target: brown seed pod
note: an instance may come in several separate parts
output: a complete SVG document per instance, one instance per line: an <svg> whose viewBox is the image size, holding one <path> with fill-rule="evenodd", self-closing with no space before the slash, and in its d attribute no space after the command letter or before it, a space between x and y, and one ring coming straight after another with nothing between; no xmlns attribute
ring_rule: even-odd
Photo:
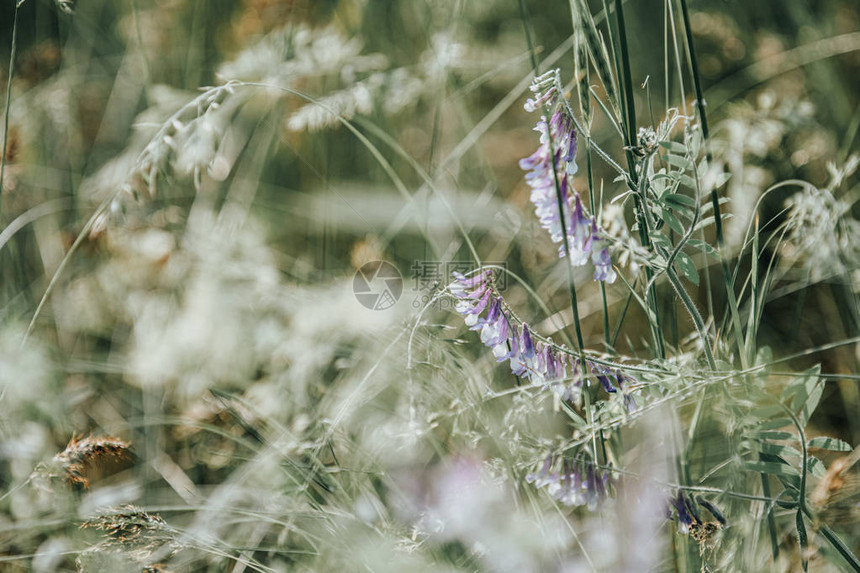
<svg viewBox="0 0 860 573"><path fill-rule="evenodd" d="M52 459L52 465L61 469L70 486L79 486L87 489L91 482L115 473L128 466L133 458L129 443L123 440L108 436L90 437L82 438L73 436L66 448Z"/></svg>

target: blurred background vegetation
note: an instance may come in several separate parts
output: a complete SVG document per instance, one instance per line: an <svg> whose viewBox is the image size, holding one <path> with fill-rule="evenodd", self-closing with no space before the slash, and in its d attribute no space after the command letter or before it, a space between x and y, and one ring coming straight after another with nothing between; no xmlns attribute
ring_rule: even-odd
<svg viewBox="0 0 860 573"><path fill-rule="evenodd" d="M144 463L137 491L114 491L116 499L154 507L204 507L203 500L236 477L250 453L270 448L303 467L338 465L336 450L322 451L335 430L313 433L308 411L336 417L362 371L388 343L407 351L384 334L413 315L423 293L412 290L411 267L415 260L473 260L461 224L485 262L502 262L529 281L554 314L547 318L521 288L511 286L509 300L548 333L571 318L555 249L536 222L518 161L536 147L533 119L521 108L532 71L518 3L507 0L81 0L66 14L51 0L27 0L19 10L0 224L23 223L0 243L0 378L7 386L0 421L3 488L25 481L36 464L63 449L73 433L106 432L130 440ZM855 0L691 1L692 23L714 139L713 157L730 172L728 240L737 250L761 192L784 179L802 179L824 189L834 179L827 163L841 166L860 149L860 6ZM844 260L842 269L821 269L812 264L782 274L762 318L759 342L780 357L860 335L856 267ZM640 125L659 124L669 107L694 106L679 99L677 72L664 60L665 2L638 0L625 3ZM50 513L32 494L6 508L0 543L8 555L32 553L52 539L63 539L56 554L73 549L76 532L40 522ZM542 68L559 66L565 79L573 78L570 7L566 1L526 1ZM393 261L404 275L406 290L397 308L382 317L356 307L349 286L354 269L375 258ZM828 384L814 426L854 444L860 441L858 380L850 377ZM212 103L203 100L179 118L151 164L140 154L170 116L202 91L230 80L267 83L270 87L217 94L207 124L194 119ZM792 361L796 370L821 362L824 372L857 373L856 345L847 345ZM602 350L599 290L581 275L586 346ZM0 4L0 85L7 85L15 6L12 0ZM648 335L642 313L634 308L616 350L642 357ZM762 245L784 219L790 191L772 193L761 209ZM352 440L388 423L371 410L350 410ZM597 113L592 137L616 158L624 155L606 118ZM257 530L245 523L247 544L279 541L303 529ZM19 342L57 269L63 270L22 351ZM604 203L623 190L611 171L595 163ZM382 390L374 397L400 414L397 391ZM616 317L627 293L616 284L608 292ZM856 219L857 174L843 185ZM379 379L402 381L404 364L393 362ZM313 104L314 99L339 112L349 127ZM319 478L312 495L326 497L331 487ZM213 548L206 566L225 571ZM679 344L693 330L680 318ZM764 251L762 267L783 253ZM665 288L662 302L669 310L674 296ZM599 25L603 4L590 2ZM106 216L89 221L105 200ZM302 563L302 557L281 557L281 563ZM726 305L715 288L714 309ZM63 259L81 235L74 257ZM206 522L201 512L185 524ZM270 486L286 496L290 485ZM72 566L58 556L53 567Z"/></svg>

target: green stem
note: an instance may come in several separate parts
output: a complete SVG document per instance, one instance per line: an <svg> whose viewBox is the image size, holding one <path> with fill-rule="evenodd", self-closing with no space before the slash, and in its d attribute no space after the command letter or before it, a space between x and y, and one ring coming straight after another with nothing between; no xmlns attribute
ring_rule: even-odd
<svg viewBox="0 0 860 573"><path fill-rule="evenodd" d="M727 301L732 321L732 327L735 332L735 338L743 369L748 367L741 339L742 331L737 298L734 291L734 283L724 251L725 245L718 191L716 187L711 190L711 201L714 213L717 244L723 274L727 297ZM702 129L702 134L707 148L706 157L709 164L713 160L710 150L707 146L709 138L709 127L707 116L705 98L700 76L693 38L688 6L686 0L678 0L680 5L688 57L688 63L691 72L696 100L695 104Z"/></svg>
<svg viewBox="0 0 860 573"><path fill-rule="evenodd" d="M574 59L576 75L581 78L578 83L579 88L578 93L579 97L580 111L583 123L589 130L586 134L586 167L589 198L589 205L595 217L599 217L599 206L595 200L590 130L592 122L590 94L590 73L585 45L583 37L581 18L575 5L571 1L571 12L574 29ZM610 339L609 317L605 281L600 281L604 338L607 350L611 350Z"/></svg>
<svg viewBox="0 0 860 573"><path fill-rule="evenodd" d="M774 561L778 558L779 552L779 546L777 538L777 532L775 518L773 509L773 505L768 504L767 511L767 522L769 538L771 543L772 557ZM762 486L762 492L765 497L771 497L771 492L768 475L763 472L760 475ZM759 460L763 459L761 453L759 453Z"/></svg>
<svg viewBox="0 0 860 573"><path fill-rule="evenodd" d="M564 214L564 202L559 182L551 134L548 120L545 124L547 138L550 149L550 162L552 167L555 190L564 251L566 259L564 263L567 269L569 296L572 308L574 327L579 351L584 351L584 343L580 323L577 297L572 269L568 236ZM532 62L535 78L540 75L539 66L529 26L529 19L523 0L519 0L519 7L525 30L526 39Z"/></svg>
<svg viewBox="0 0 860 573"><path fill-rule="evenodd" d="M640 185L633 148L636 142L635 126L636 118L628 49L622 4L621 0L615 0L614 5L615 9L617 33L612 35L613 43L617 45L615 51L615 60L620 87L620 93L624 112L622 130L632 191L638 192ZM661 359L665 358L665 351L660 323L660 315L657 303L656 285L653 280L654 273L650 267L646 265L647 302L655 317L656 327L652 327L652 335L654 339L656 356ZM634 203L637 213L640 241L646 249L652 249L646 218L647 204L640 195L634 194Z"/></svg>
<svg viewBox="0 0 860 573"><path fill-rule="evenodd" d="M610 347L615 348L619 334L631 302L633 299L633 293L631 288L623 307L610 340ZM638 281L638 277L633 283L632 288L635 289Z"/></svg>
<svg viewBox="0 0 860 573"><path fill-rule="evenodd" d="M709 129L705 107L706 105L695 51L688 7L686 0L679 0L685 33L688 61L691 71L696 99L695 103L701 125L703 138L707 142L709 138ZM715 225L718 244L722 246L724 241L719 202L716 187L711 192L711 198L715 216ZM708 161L712 160L708 151Z"/></svg>
<svg viewBox="0 0 860 573"><path fill-rule="evenodd" d="M7 82L6 100L4 118L4 131L2 156L0 156L0 215L2 215L2 202L3 184L7 154L10 108L12 93L11 91L14 72L14 67L17 45L17 33L19 9L21 2L19 1L15 4L10 59Z"/></svg>

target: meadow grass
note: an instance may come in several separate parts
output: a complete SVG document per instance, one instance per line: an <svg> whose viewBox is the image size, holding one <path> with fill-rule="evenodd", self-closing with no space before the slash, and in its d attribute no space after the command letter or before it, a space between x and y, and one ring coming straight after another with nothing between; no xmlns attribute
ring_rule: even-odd
<svg viewBox="0 0 860 573"><path fill-rule="evenodd" d="M0 39L8 49L0 174L0 569L11 571L860 571L860 353L858 178L860 11L851 3L763 2L714 6L685 0L440 1L134 0L127 3L20 0L0 9Z"/></svg>

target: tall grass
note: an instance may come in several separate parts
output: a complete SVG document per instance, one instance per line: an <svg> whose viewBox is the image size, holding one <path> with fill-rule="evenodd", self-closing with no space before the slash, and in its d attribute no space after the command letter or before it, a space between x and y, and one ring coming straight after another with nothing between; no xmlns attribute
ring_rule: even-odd
<svg viewBox="0 0 860 573"><path fill-rule="evenodd" d="M28 2L0 9L0 40L10 49L0 172L0 513L0 569L12 571L860 571L860 450L858 348L860 342L857 105L858 8L848 1L820 7L780 2L779 17L756 3L713 6L684 0L516 2L298 1ZM360 285L385 260L403 275L388 299L368 300Z"/></svg>

